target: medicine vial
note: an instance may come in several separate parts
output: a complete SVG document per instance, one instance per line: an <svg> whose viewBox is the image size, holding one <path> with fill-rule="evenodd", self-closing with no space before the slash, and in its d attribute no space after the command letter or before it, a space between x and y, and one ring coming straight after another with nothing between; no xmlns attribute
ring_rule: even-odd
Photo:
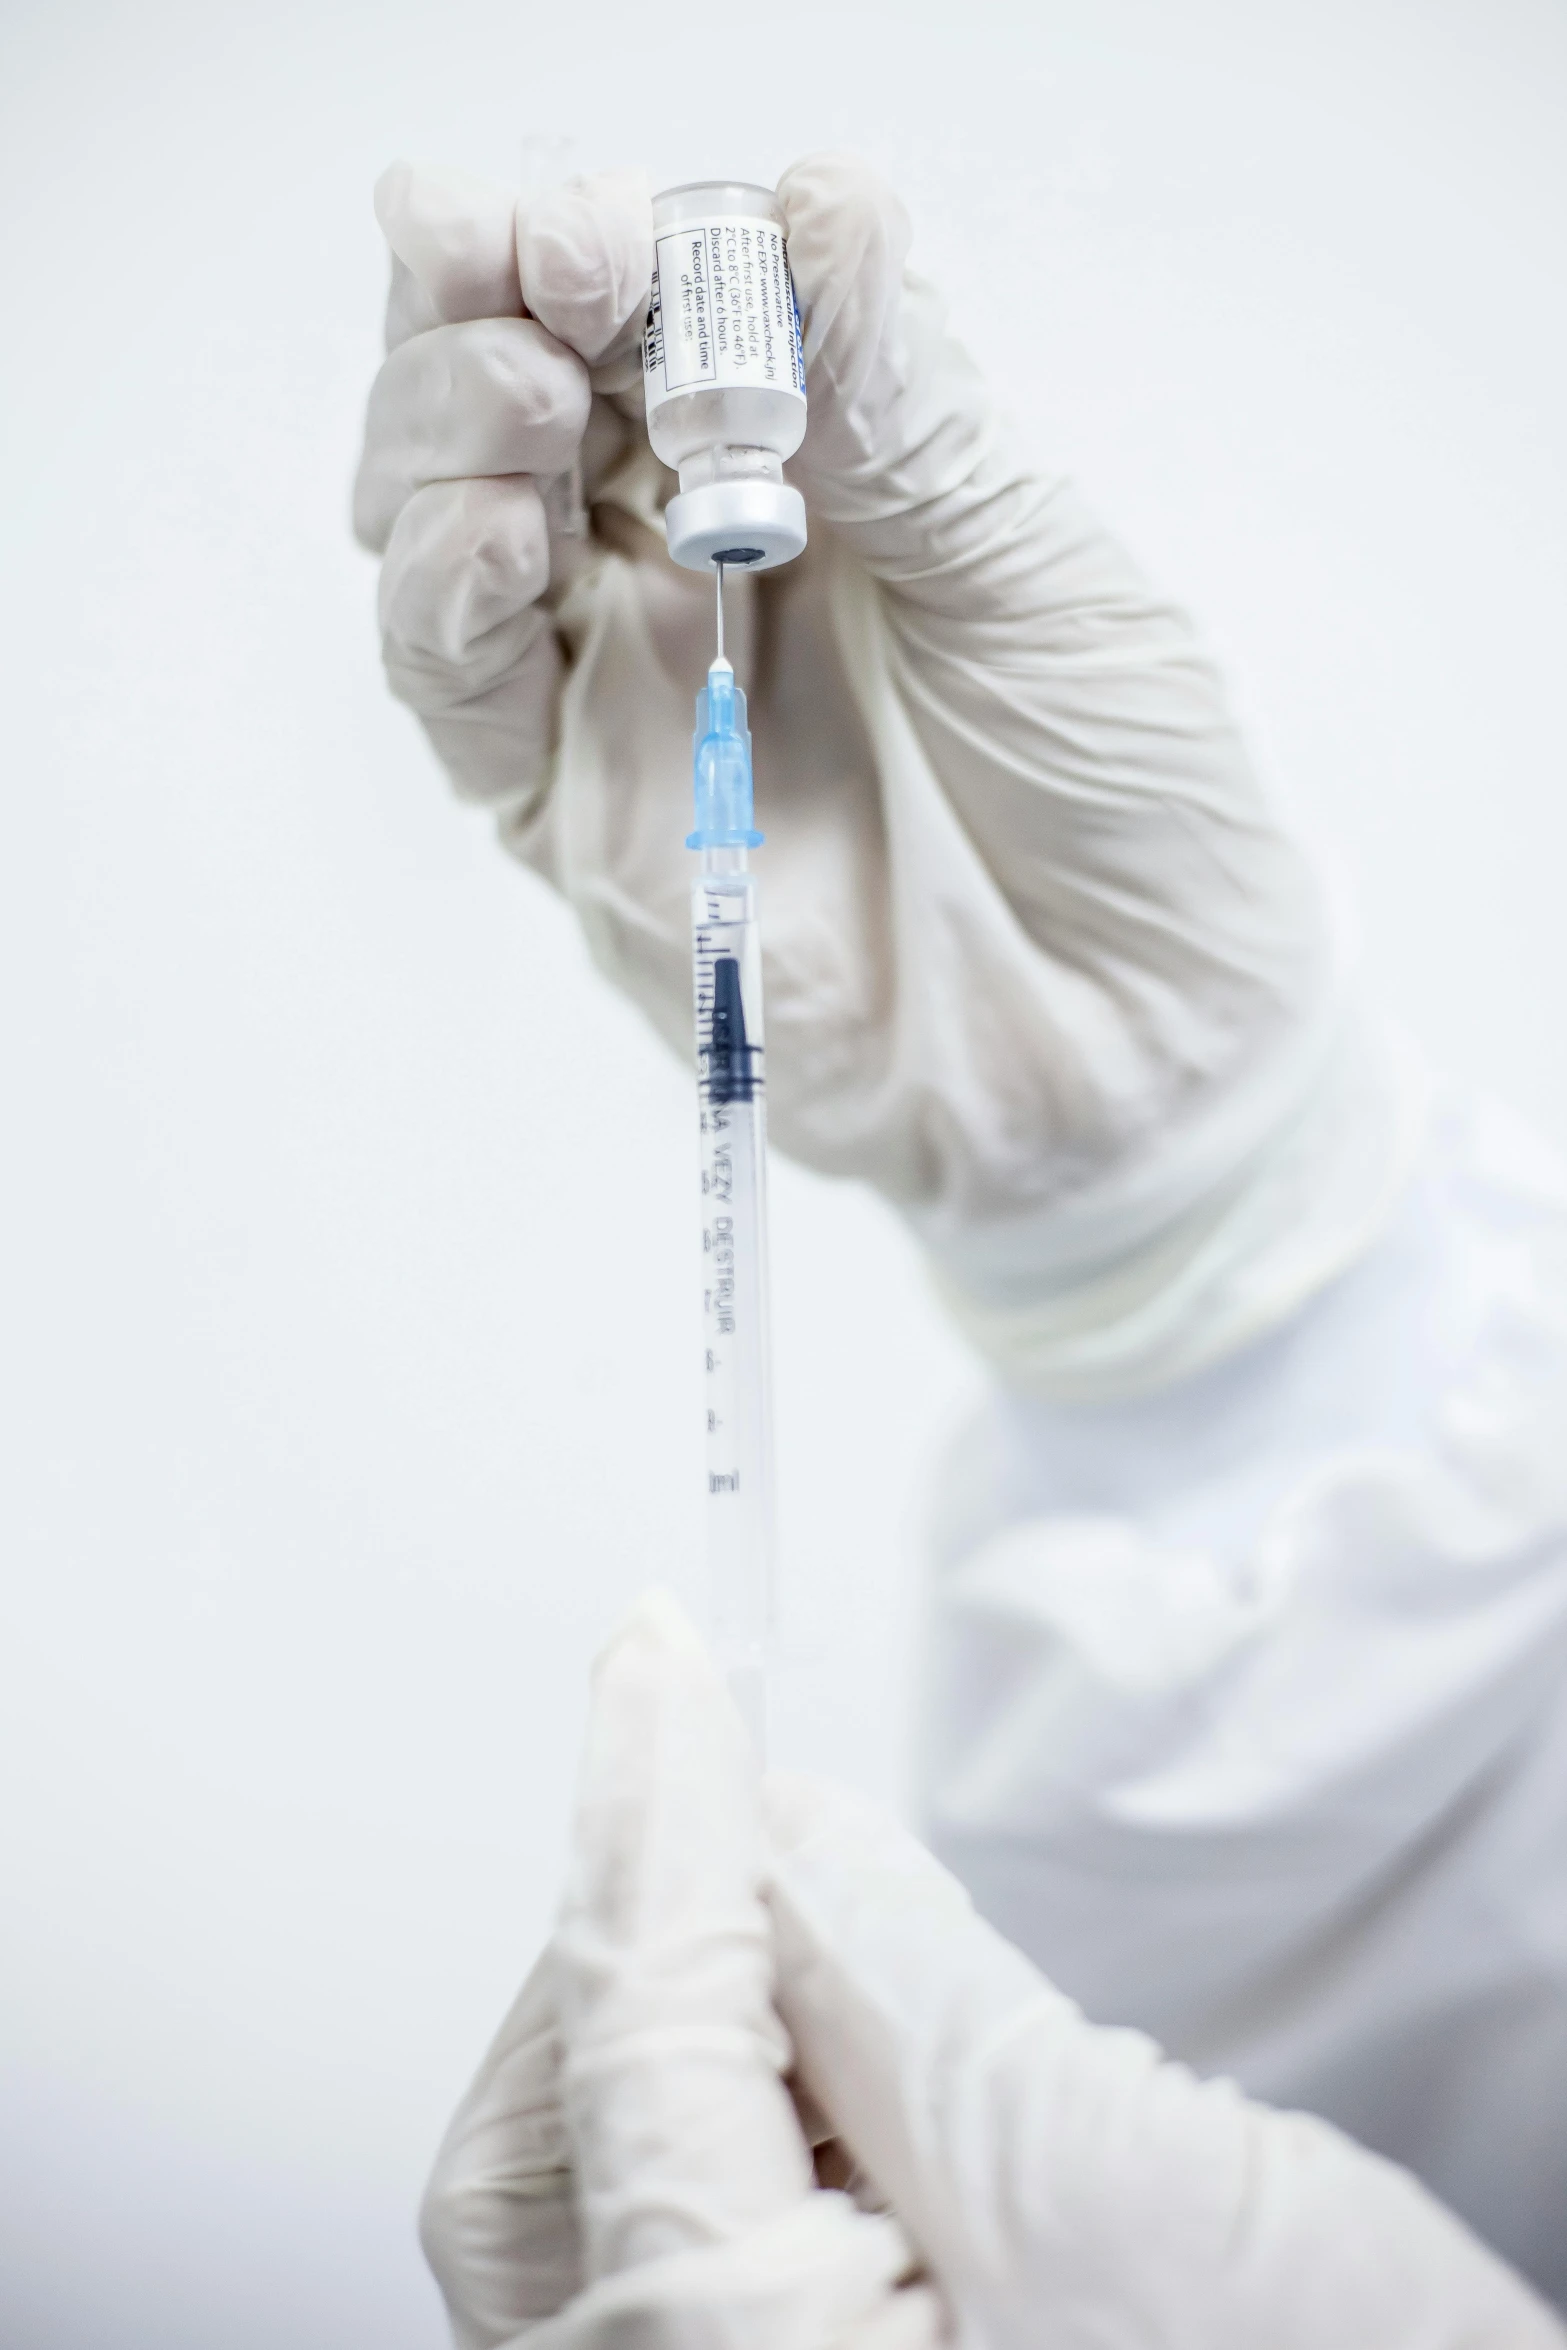
<svg viewBox="0 0 1567 2350"><path fill-rule="evenodd" d="M666 191L653 200L655 259L643 355L648 432L654 453L680 477L665 516L670 555L682 567L704 571L715 563L766 570L796 557L806 545L806 512L800 492L784 482L782 466L803 442L807 412L799 316L787 255L784 214L771 192L741 182L703 182Z"/></svg>

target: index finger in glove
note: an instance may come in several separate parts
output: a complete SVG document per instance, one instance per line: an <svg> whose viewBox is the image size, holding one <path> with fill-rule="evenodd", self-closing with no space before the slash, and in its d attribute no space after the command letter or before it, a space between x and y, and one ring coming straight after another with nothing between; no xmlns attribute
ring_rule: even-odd
<svg viewBox="0 0 1567 2350"><path fill-rule="evenodd" d="M554 1946L565 2053L565 2100L575 2148L589 2273L600 2277L664 2255L729 2240L803 2201L811 2186L810 2158L781 2078L788 2050L771 2008L771 1942L760 1892L762 1854L755 1757L709 1657L672 1603L654 1594L640 1605L598 1664L577 1812L573 1866Z"/></svg>
<svg viewBox="0 0 1567 2350"><path fill-rule="evenodd" d="M453 169L398 161L381 174L374 195L376 214L397 266L411 280L423 309L418 326L491 317L533 316L588 363L597 365L638 343L649 300L652 258L651 199L646 175L633 169L587 175L523 196L501 184Z"/></svg>
<svg viewBox="0 0 1567 2350"><path fill-rule="evenodd" d="M595 369L595 380L638 351L649 301L653 247L651 201L646 176L634 170L590 175L522 200L517 210L516 247L521 289L527 309Z"/></svg>
<svg viewBox="0 0 1567 2350"><path fill-rule="evenodd" d="M388 315L387 348L436 323L522 315L515 237L516 193L505 185L446 167L398 161L384 170L374 190L374 210L393 256L394 276Z"/></svg>
<svg viewBox="0 0 1567 2350"><path fill-rule="evenodd" d="M354 491L354 527L361 542L376 552L383 549L399 512L413 493L431 482L485 476L554 475L571 463L581 442L592 396L581 360L533 319L493 318L438 326L399 345L384 362L372 389L366 419L365 447Z"/></svg>

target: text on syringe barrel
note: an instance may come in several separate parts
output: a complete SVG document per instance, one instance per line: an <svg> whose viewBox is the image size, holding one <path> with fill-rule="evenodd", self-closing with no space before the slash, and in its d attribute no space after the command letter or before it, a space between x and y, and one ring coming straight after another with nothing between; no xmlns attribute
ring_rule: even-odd
<svg viewBox="0 0 1567 2350"><path fill-rule="evenodd" d="M771 1611L772 1485L768 1350L765 1185L765 1087L754 885L747 873L705 874L693 887L693 960L701 1133L704 1361L709 1548L714 1630L721 1646L732 1653L758 1653L766 1644Z"/></svg>

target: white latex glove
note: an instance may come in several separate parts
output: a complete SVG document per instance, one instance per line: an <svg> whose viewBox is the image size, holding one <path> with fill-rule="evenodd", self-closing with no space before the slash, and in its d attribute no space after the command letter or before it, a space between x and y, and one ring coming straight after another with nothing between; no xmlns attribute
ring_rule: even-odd
<svg viewBox="0 0 1567 2350"><path fill-rule="evenodd" d="M1241 1343L1351 1259L1379 1224L1410 1152L1400 1088L1347 1041L1317 889L1264 797L1187 620L1153 592L1068 486L1020 459L931 290L905 269L910 224L889 190L853 161L818 157L779 184L804 319L810 426L790 473L808 500L813 544L800 563L733 587L736 664L750 692L762 824L770 1112L775 1140L814 1167L874 1182L912 1218L971 1332L1011 1372L1061 1395L1112 1393L1166 1379ZM600 964L683 1054L691 1050L687 833L693 696L711 655L711 586L668 562L660 514L673 482L646 444L638 348L652 255L646 184L617 173L536 197L399 164L378 185L377 208L395 257L387 360L371 396L355 516L363 542L384 553L380 604L388 678L419 714L460 791L495 808L506 843L568 896Z"/></svg>
<svg viewBox="0 0 1567 2350"><path fill-rule="evenodd" d="M897 2287L913 2262L897 2224L815 2184L810 2149L783 2079L789 2048L772 2003L773 1950L761 1891L763 1843L754 1752L706 1652L671 1602L646 1600L600 1661L579 1794L573 1861L556 1937L503 2026L444 2143L421 2215L424 2245L447 2300L458 2350L489 2350L527 2334L532 2350L702 2345L702 2350L914 2349L936 2340L930 2294Z"/></svg>
<svg viewBox="0 0 1567 2350"><path fill-rule="evenodd" d="M837 2341L926 2346L944 2335L985 2350L1562 2350L1567 2337L1543 2305L1414 2181L1319 2122L1251 2105L1227 2082L1200 2083L1136 2032L1097 2029L976 1916L961 1889L907 1833L860 1801L813 1783L773 1781L767 1797L772 1859L765 1855L745 1737L704 1650L667 1601L639 1609L599 1669L570 1886L556 1943L499 2037L444 2146L425 2208L425 2238L463 2350L491 2350L528 2332L534 2350L614 2342L617 2350L820 2350ZM897 2224L812 2185L805 2139L780 2075L788 2056L769 1995L792 2036L796 2093L891 2204ZM909 2274L912 2242L938 2288L944 2316Z"/></svg>

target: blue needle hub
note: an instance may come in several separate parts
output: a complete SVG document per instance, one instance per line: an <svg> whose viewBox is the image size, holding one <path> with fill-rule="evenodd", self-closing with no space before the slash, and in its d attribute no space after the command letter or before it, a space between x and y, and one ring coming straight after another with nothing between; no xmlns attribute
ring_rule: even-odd
<svg viewBox="0 0 1567 2350"><path fill-rule="evenodd" d="M688 836L687 846L694 849L757 847L764 837L754 826L751 745L744 694L736 685L732 666L721 654L710 667L707 686L695 697L694 786L696 829Z"/></svg>

